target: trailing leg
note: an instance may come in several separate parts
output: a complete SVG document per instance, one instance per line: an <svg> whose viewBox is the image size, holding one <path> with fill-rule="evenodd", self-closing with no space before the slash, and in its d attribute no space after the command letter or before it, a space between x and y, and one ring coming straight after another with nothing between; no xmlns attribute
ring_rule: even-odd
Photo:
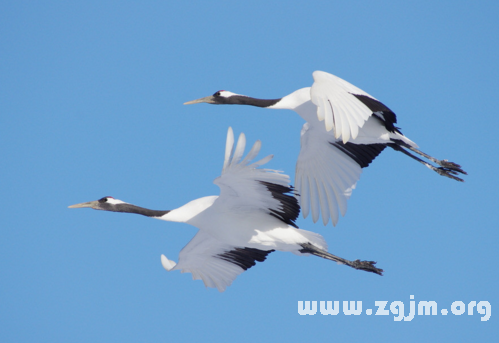
<svg viewBox="0 0 499 343"><path fill-rule="evenodd" d="M392 143L387 145L395 150L399 151L403 153L428 167L428 168L433 170L439 174L464 183L464 180L455 175L459 175L459 173L467 175L465 171L461 169L461 166L455 163L444 160L439 160L399 140L397 140ZM442 167L436 167L412 154L404 148L410 149L410 150L415 152L433 162L441 166Z"/></svg>
<svg viewBox="0 0 499 343"><path fill-rule="evenodd" d="M430 156L423 152L418 149L411 146L407 146L407 148L415 152L439 165L444 168L456 171L463 174L467 175L467 173L463 170L462 170L460 165L456 164L457 163L450 162L447 160L439 160L431 156Z"/></svg>
<svg viewBox="0 0 499 343"><path fill-rule="evenodd" d="M343 264L347 265L355 269L362 270L378 274L378 275L382 275L383 270L375 267L376 262L372 261L359 261L361 260L350 261L334 255L315 246L310 243L305 243L300 245L304 248L299 251L303 253L308 253L330 260Z"/></svg>

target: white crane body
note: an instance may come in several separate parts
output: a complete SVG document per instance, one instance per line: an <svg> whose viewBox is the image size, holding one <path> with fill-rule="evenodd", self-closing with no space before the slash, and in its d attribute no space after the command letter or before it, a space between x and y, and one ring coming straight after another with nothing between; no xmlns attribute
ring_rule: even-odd
<svg viewBox="0 0 499 343"><path fill-rule="evenodd" d="M297 160L295 178L295 186L300 196L299 200L305 219L311 212L314 223L321 217L325 226L331 220L335 226L340 215L345 215L348 200L360 177L362 169L368 166L385 147L390 147L407 155L443 176L459 181L464 181L457 177L458 173L466 174L458 164L434 158L418 150L418 145L402 134L395 125L397 121L395 113L378 100L362 90L342 79L326 72L317 71L313 73L314 82L312 87L305 87L279 99L258 99L226 91L219 91L210 96L187 102L184 104L194 104L198 103L248 105L271 109L286 109L296 111L306 122L301 129L301 149ZM436 167L409 152L410 150L439 165Z"/></svg>
<svg viewBox="0 0 499 343"><path fill-rule="evenodd" d="M246 142L242 133L235 147L232 129L230 127L227 137L225 160L222 175L213 181L221 188L220 196L208 196L194 200L174 210L159 211L139 207L111 197L105 197L98 200L69 206L72 208L88 208L117 212L139 214L160 220L185 223L195 226L200 230L180 252L178 264L162 254L161 261L163 266L167 271L176 270L192 273L194 279L202 279L207 287L215 287L222 293L238 275L259 262L264 261L267 255L275 250L289 252L299 255L315 255L344 264L354 268L380 274L382 270L375 267L372 261L351 261L340 258L327 252L327 244L321 235L298 228L294 222L299 214L300 209L297 199L292 195L293 189L289 184L289 176L274 170L259 168L273 157L269 156L252 164L262 145L258 140L246 157L242 159Z"/></svg>

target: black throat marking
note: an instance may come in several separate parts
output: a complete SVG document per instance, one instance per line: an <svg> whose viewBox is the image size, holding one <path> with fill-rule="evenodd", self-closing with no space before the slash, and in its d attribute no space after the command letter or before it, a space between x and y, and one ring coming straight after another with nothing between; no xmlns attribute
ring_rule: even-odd
<svg viewBox="0 0 499 343"><path fill-rule="evenodd" d="M241 95L232 95L234 96L226 97L218 96L214 96L218 104L223 104L244 105L248 105L265 108L265 107L269 107L277 103L282 99L261 99L253 98Z"/></svg>
<svg viewBox="0 0 499 343"><path fill-rule="evenodd" d="M114 204L107 203L103 203L100 205L103 210L116 212L131 213L143 215L149 217L160 217L170 212L169 210L153 210L144 208L130 204L126 203Z"/></svg>

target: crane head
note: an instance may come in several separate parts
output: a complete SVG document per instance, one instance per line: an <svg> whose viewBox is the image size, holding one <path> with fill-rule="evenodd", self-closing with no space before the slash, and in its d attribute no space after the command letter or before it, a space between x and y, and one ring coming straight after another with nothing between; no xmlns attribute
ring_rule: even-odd
<svg viewBox="0 0 499 343"><path fill-rule="evenodd" d="M184 105L196 104L199 103L220 104L229 104L233 103L230 100L231 97L239 95L231 92L229 91L221 90L219 91L218 91L212 95L194 100L190 101L184 103Z"/></svg>
<svg viewBox="0 0 499 343"><path fill-rule="evenodd" d="M106 196L98 200L81 203L69 206L67 207L70 208L90 208L98 210L103 210L112 211L112 207L115 205L125 203L122 201L114 198L110 196Z"/></svg>

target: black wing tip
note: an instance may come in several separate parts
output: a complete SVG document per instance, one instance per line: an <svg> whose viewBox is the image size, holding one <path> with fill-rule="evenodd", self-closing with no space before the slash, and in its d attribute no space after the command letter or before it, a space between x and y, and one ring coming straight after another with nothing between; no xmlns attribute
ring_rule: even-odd
<svg viewBox="0 0 499 343"><path fill-rule="evenodd" d="M372 111L376 118L380 120L384 125L386 129L390 132L396 132L401 134L400 128L395 126L397 119L395 113L391 110L385 105L379 101L371 97L364 95L349 93L356 97L360 101ZM376 114L376 112L380 113L382 117Z"/></svg>
<svg viewBox="0 0 499 343"><path fill-rule="evenodd" d="M293 186L285 186L272 183L264 181L258 181L264 185L271 194L273 198L279 201L282 207L278 209L269 209L271 215L282 221L287 224L292 226L298 228L295 222L299 215L300 211L300 206L297 199Z"/></svg>
<svg viewBox="0 0 499 343"><path fill-rule="evenodd" d="M217 257L234 264L240 267L245 270L249 269L257 263L254 261L262 262L266 260L267 255L276 250L263 250L252 248L244 247L246 248L236 248L232 250L217 255Z"/></svg>
<svg viewBox="0 0 499 343"><path fill-rule="evenodd" d="M357 163L361 168L365 168L369 166L372 161L386 148L385 144L378 143L374 144L357 144L349 142L345 143L339 141L334 142L330 142L330 144L338 148Z"/></svg>

